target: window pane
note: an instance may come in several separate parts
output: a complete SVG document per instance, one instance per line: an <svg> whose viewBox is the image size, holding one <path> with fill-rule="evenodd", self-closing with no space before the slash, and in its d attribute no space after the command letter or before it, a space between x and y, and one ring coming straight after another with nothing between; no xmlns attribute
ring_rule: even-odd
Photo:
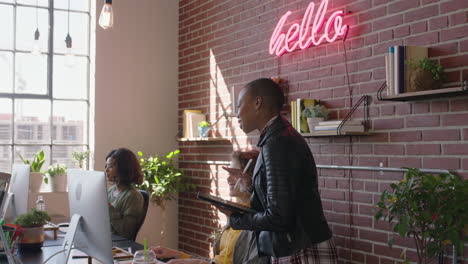
<svg viewBox="0 0 468 264"><path fill-rule="evenodd" d="M53 108L54 113L53 117L54 133L54 137L53 143L80 144L87 144L87 102L65 101L55 101Z"/></svg>
<svg viewBox="0 0 468 264"><path fill-rule="evenodd" d="M54 8L61 9L68 9L68 3L70 3L70 10L81 11L85 11L85 12L89 11L89 0L70 1L66 0L55 0L54 3Z"/></svg>
<svg viewBox="0 0 468 264"><path fill-rule="evenodd" d="M24 99L15 101L15 139L16 143L50 143L50 101L46 100L38 100Z"/></svg>
<svg viewBox="0 0 468 264"><path fill-rule="evenodd" d="M88 81L88 59L85 57L79 57L75 56L73 59L73 67L67 67L67 61L66 56L54 55L53 92L54 98L73 99L87 99Z"/></svg>
<svg viewBox="0 0 468 264"><path fill-rule="evenodd" d="M32 161L33 157L34 158L35 154L41 150L43 150L45 154L45 161L40 171L45 170L49 167L50 163L50 147L48 146L35 145L33 146L14 146L14 162L17 163L22 163L24 162L20 159L19 154L21 154L24 159Z"/></svg>
<svg viewBox="0 0 468 264"><path fill-rule="evenodd" d="M89 35L88 31L89 25L89 15L80 13L70 13L70 35L72 39L72 54L88 55L88 49ZM54 33L55 34L54 41L54 51L60 53L65 53L66 51L65 39L67 35L68 30L67 25L68 23L67 12L59 11L54 11L55 16Z"/></svg>
<svg viewBox="0 0 468 264"><path fill-rule="evenodd" d="M36 6L36 0L17 0L17 3L27 5ZM37 0L37 5L43 7L48 7L48 0Z"/></svg>
<svg viewBox="0 0 468 264"><path fill-rule="evenodd" d="M11 147L9 146L0 146L0 171L3 172L7 172L7 173L11 172Z"/></svg>
<svg viewBox="0 0 468 264"><path fill-rule="evenodd" d="M4 143L2 144L8 143L6 144L11 143L12 139L12 122L13 118L12 111L12 101L9 99L0 99L0 143Z"/></svg>
<svg viewBox="0 0 468 264"><path fill-rule="evenodd" d="M13 89L13 54L9 52L0 52L0 93L12 93Z"/></svg>
<svg viewBox="0 0 468 264"><path fill-rule="evenodd" d="M48 11L44 9L39 8L39 9L27 7L17 7L16 24L16 47L18 50L31 51L33 47L34 43L34 35L37 27L36 22L36 9L37 12L40 37L39 38L39 45L41 52L47 52L48 34Z"/></svg>
<svg viewBox="0 0 468 264"><path fill-rule="evenodd" d="M69 168L79 168L79 166L75 160L73 160L72 155L73 152L82 152L86 151L87 148L84 146L53 146L52 153L53 151L52 158L52 163L55 164L57 163L64 164ZM86 169L86 165L85 163L85 167Z"/></svg>
<svg viewBox="0 0 468 264"><path fill-rule="evenodd" d="M33 55L30 53L16 53L16 58L15 93L22 93L47 94L47 55Z"/></svg>
<svg viewBox="0 0 468 264"><path fill-rule="evenodd" d="M0 3L0 31L2 36L0 38L0 49L12 49L13 47L13 6L7 5L1 5Z"/></svg>
<svg viewBox="0 0 468 264"><path fill-rule="evenodd" d="M0 3L14 3L14 0L0 0Z"/></svg>

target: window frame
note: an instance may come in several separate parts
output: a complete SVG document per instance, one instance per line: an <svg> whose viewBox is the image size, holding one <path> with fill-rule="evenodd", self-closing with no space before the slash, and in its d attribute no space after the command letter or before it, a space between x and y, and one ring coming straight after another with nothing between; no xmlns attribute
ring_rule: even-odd
<svg viewBox="0 0 468 264"><path fill-rule="evenodd" d="M56 11L68 12L69 9L54 8L54 0L48 0L48 7L17 3L16 0L14 3L0 2L1 5L13 6L13 45L12 49L4 49L0 48L0 52L11 52L13 56L12 61L12 68L16 69L16 54L21 53L26 54L31 51L18 50L16 45L17 35L17 7L37 8L47 10L48 14L48 34L47 51L41 53L47 56L47 94L20 93L16 93L15 88L16 70L13 71L13 89L11 93L0 92L0 99L10 99L11 103L12 119L10 123L11 127L11 139L9 143L4 142L0 142L0 147L9 147L11 152L11 167L15 162L15 147L37 146L44 150L49 149L47 158L52 165L54 154L54 146L83 147L84 150L93 151L94 145L94 141L91 137L94 133L94 125L91 121L94 115L93 106L94 108L94 85L92 82L92 75L95 69L94 62L95 53L94 49L95 31L91 29L95 28L95 1L87 0L89 8L87 11L71 10L69 12L87 15L88 21L88 51L86 55L76 54L73 56L87 59L86 90L86 98L82 99L71 98L54 98L53 92L54 56L62 56L66 53L54 51L54 24L55 20L54 15ZM47 100L50 104L49 143L17 143L16 134L16 120L15 102L20 99ZM85 122L86 128L82 135L86 137L85 143L64 143L59 140L53 138L54 135L53 130L55 126L58 133L60 122L54 120L54 102L61 102L59 101L73 102L73 101L86 103L86 118ZM86 165L88 169L93 169L92 159L88 158ZM44 131L42 131L42 137L44 137ZM33 31L30 35L33 36Z"/></svg>

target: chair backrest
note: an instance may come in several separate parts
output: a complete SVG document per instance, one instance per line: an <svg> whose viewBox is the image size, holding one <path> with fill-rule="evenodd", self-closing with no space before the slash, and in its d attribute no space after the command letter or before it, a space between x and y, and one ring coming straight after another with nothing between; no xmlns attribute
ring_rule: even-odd
<svg viewBox="0 0 468 264"><path fill-rule="evenodd" d="M134 238L133 236L133 241L135 241L139 231L141 228L145 220L147 214L149 203L149 194L147 191L143 190L139 190L139 191L143 197L144 201L143 207L144 213L142 218L141 221L138 226Z"/></svg>

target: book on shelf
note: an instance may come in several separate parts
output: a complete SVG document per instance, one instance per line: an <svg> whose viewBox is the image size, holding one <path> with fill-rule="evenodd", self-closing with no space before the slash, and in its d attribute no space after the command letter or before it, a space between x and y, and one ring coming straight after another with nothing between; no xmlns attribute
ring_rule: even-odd
<svg viewBox="0 0 468 264"><path fill-rule="evenodd" d="M291 101L291 105L290 103L291 109L291 123L294 129L295 128L297 131L297 124L296 119L297 121L296 105L296 101Z"/></svg>
<svg viewBox="0 0 468 264"><path fill-rule="evenodd" d="M408 63L417 63L421 60L428 57L428 47L412 46L393 46L389 48L389 53L385 57L386 73L387 93L386 91L387 96L395 95L415 90L412 86L411 79L411 75L414 71L412 67Z"/></svg>
<svg viewBox="0 0 468 264"><path fill-rule="evenodd" d="M227 209L233 212L242 213L255 213L256 211L247 206L237 203L225 200L219 197L204 193L202 193L198 192L197 197L199 199L209 202L214 205L220 207Z"/></svg>
<svg viewBox="0 0 468 264"><path fill-rule="evenodd" d="M333 120L331 121L320 121L318 124L318 126L325 126L338 125L342 123L344 121L342 120ZM347 120L345 123L345 125L362 125L362 121L358 120Z"/></svg>
<svg viewBox="0 0 468 264"><path fill-rule="evenodd" d="M292 121L296 123L295 129L300 133L309 133L309 128L307 122L307 118L301 114L306 107L313 106L320 103L320 100L314 99L306 99L298 98L295 105L296 111L295 119Z"/></svg>
<svg viewBox="0 0 468 264"><path fill-rule="evenodd" d="M365 130L363 125L344 125L341 127L341 131L344 132L364 132ZM323 131L323 132L338 131L339 128L338 125L336 126L318 126L314 127L314 132L318 132Z"/></svg>

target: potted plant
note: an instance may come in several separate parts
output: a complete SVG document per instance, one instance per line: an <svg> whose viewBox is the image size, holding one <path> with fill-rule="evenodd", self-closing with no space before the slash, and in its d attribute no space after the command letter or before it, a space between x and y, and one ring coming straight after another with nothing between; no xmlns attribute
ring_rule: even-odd
<svg viewBox="0 0 468 264"><path fill-rule="evenodd" d="M416 169L408 169L405 178L398 183L391 184L392 191L384 191L381 195L380 200L377 204L378 209L374 218L387 220L393 228L394 232L398 233L401 237L412 237L415 242L419 264L429 263L432 258L443 253L448 246L453 246L458 254L463 254L463 245L466 238L463 233L464 226L468 223L468 208L465 203L468 199L468 181L464 180L459 176L447 173L436 175L424 173ZM393 235L388 240L388 244L391 248L393 244Z"/></svg>
<svg viewBox="0 0 468 264"><path fill-rule="evenodd" d="M439 64L434 61L427 58L423 58L417 62L411 62L407 63L414 69L410 77L410 83L408 88L406 92L411 92L427 90L440 89L443 81L446 77L443 67Z"/></svg>
<svg viewBox="0 0 468 264"><path fill-rule="evenodd" d="M33 208L29 213L24 214L20 215L15 219L14 224L21 225L22 237L19 243L19 249L24 250L40 250L43 244L44 240L44 225L51 220L50 216L46 212L38 210Z"/></svg>
<svg viewBox="0 0 468 264"><path fill-rule="evenodd" d="M210 122L205 121L201 121L198 125L198 129L199 131L200 137L204 137L202 138L208 137L208 132L211 125Z"/></svg>
<svg viewBox="0 0 468 264"><path fill-rule="evenodd" d="M177 168L173 162L173 158L177 156L180 152L180 150L176 150L166 154L164 158L159 158L158 155L150 156L145 158L141 151L137 152L140 159L140 163L144 177L143 183L137 187L147 191L150 195L150 200L162 209L162 217L161 238L160 245L164 244L166 221L166 205L167 201L176 199L176 195L180 192L189 191L194 187L183 173L181 169Z"/></svg>
<svg viewBox="0 0 468 264"><path fill-rule="evenodd" d="M318 123L327 119L328 119L329 112L327 108L323 105L319 104L314 104L316 105L309 106L305 108L302 112L302 116L307 118L307 122L309 129L310 132L314 131L314 127L318 125Z"/></svg>
<svg viewBox="0 0 468 264"><path fill-rule="evenodd" d="M31 161L23 158L23 157L20 153L19 156L21 160L22 160L24 164L30 165L30 188L31 192L39 192L44 176L42 172L41 174L41 169L45 161L45 154L43 150L41 150L36 153Z"/></svg>
<svg viewBox="0 0 468 264"><path fill-rule="evenodd" d="M90 152L88 149L87 151L79 152L75 152L77 151L72 152L72 158L76 163L80 169L86 168L86 161L88 160Z"/></svg>
<svg viewBox="0 0 468 264"><path fill-rule="evenodd" d="M49 167L45 174L44 181L47 184L51 183L50 184L52 193L53 192L64 192L66 191L67 181L66 171L67 169L66 165L62 164L54 164L56 165L49 166Z"/></svg>

